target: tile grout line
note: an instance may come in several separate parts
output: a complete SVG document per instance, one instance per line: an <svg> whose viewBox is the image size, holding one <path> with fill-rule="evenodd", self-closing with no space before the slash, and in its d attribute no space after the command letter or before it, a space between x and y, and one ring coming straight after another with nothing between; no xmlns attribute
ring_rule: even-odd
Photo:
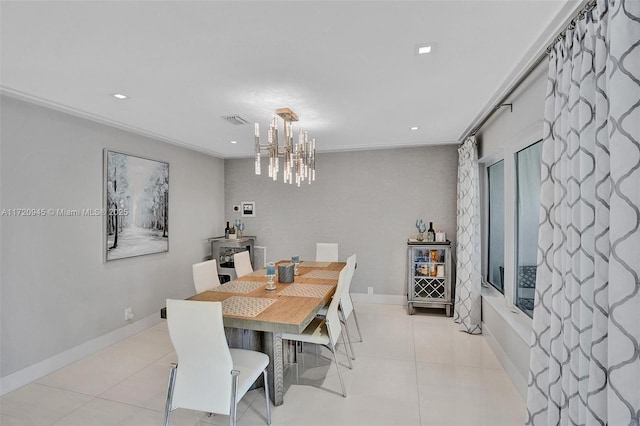
<svg viewBox="0 0 640 426"><path fill-rule="evenodd" d="M93 395L64 388L34 381L33 383L50 388L85 396L93 398L70 412L57 419L49 424L53 424L76 412L90 403L99 400L121 404L141 409L157 412L162 412L162 409L160 411L137 405L125 402L110 399L103 397L104 394L128 380L136 374L149 367L172 352L173 349L155 359L148 364L127 376L127 377L102 392L98 395Z"/></svg>
<svg viewBox="0 0 640 426"><path fill-rule="evenodd" d="M102 394L103 395L128 380L135 375L139 373L145 369L150 367L161 359L165 357L175 350L173 348L164 354L165 355L160 356L143 367L130 374L125 378L105 390L96 397L106 401L112 401L106 398L102 398ZM116 400L111 402L117 402ZM169 368L166 370L169 371ZM140 407L143 408L145 407Z"/></svg>
<svg viewBox="0 0 640 426"><path fill-rule="evenodd" d="M24 386L33 385L43 386L47 388L70 393L88 397L92 399L90 399L84 403L83 403L70 412L64 414L60 417L48 422L49 425L53 425L68 416L74 413L85 406L94 401L99 397L92 395L84 393L70 390L47 384L41 383L34 381ZM22 388L25 386L20 387Z"/></svg>

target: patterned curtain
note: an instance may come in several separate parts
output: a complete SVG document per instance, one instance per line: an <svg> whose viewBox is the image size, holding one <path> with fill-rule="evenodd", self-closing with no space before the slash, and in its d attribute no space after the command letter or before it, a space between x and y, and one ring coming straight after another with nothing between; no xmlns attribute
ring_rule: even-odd
<svg viewBox="0 0 640 426"><path fill-rule="evenodd" d="M455 302L454 321L460 324L462 330L472 334L481 334L481 310L480 233L479 173L478 168L476 140L474 136L467 139L458 150L459 156L458 176L457 209L457 252Z"/></svg>
<svg viewBox="0 0 640 426"><path fill-rule="evenodd" d="M538 261L528 393L528 425L640 425L640 63L640 0L598 0L595 7L567 31L565 38L554 45L550 54L543 143L540 223L538 245Z"/></svg>

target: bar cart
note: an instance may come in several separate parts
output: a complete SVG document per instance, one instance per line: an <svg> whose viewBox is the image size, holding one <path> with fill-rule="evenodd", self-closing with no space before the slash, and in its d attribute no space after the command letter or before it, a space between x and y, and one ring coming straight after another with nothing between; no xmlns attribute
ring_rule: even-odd
<svg viewBox="0 0 640 426"><path fill-rule="evenodd" d="M409 316L414 313L414 307L444 308L447 316L452 316L453 296L451 274L452 276L451 259L451 241L441 242L429 242L409 240L407 249L408 267L407 271L408 283L407 295Z"/></svg>
<svg viewBox="0 0 640 426"><path fill-rule="evenodd" d="M233 256L236 252L249 251L252 265L255 265L254 258L254 250L255 236L245 236L235 239L220 237L211 238L208 240L211 245L211 258L216 259L218 267L218 272L221 284L236 278Z"/></svg>

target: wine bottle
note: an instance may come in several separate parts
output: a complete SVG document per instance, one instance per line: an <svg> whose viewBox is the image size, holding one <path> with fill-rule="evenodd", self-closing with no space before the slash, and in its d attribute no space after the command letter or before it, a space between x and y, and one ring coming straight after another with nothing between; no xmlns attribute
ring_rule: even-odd
<svg viewBox="0 0 640 426"><path fill-rule="evenodd" d="M427 241L430 242L434 242L435 240L435 232L432 225L432 222L430 222L430 224L429 228L427 232Z"/></svg>
<svg viewBox="0 0 640 426"><path fill-rule="evenodd" d="M225 233L225 239L229 239L229 235L230 231L229 223L227 220L226 224Z"/></svg>

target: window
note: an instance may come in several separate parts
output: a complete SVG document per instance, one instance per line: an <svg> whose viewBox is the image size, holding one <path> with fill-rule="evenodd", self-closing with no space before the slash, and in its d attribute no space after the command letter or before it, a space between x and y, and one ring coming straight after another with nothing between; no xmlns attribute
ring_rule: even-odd
<svg viewBox="0 0 640 426"><path fill-rule="evenodd" d="M539 227L542 148L540 125L536 122L524 131L520 132L499 145L494 142L487 142L485 148L489 148L479 160L482 169L483 190L481 195L483 200L482 223L483 238L482 255L483 280L503 295L504 304L493 305L505 312L518 310L525 314L517 317L528 323L533 316L538 249L538 231ZM496 296L496 291L488 290L484 294ZM498 297L489 297L491 303L501 299Z"/></svg>
<svg viewBox="0 0 640 426"><path fill-rule="evenodd" d="M516 305L529 316L533 317L533 308L536 274L537 254L540 202L541 167L542 143L540 141L516 153L516 189L517 193L516 228L516 284L515 297Z"/></svg>
<svg viewBox="0 0 640 426"><path fill-rule="evenodd" d="M488 218L488 254L487 281L503 294L504 292L504 189L504 161L500 161L487 168L488 174L488 207L489 211Z"/></svg>

